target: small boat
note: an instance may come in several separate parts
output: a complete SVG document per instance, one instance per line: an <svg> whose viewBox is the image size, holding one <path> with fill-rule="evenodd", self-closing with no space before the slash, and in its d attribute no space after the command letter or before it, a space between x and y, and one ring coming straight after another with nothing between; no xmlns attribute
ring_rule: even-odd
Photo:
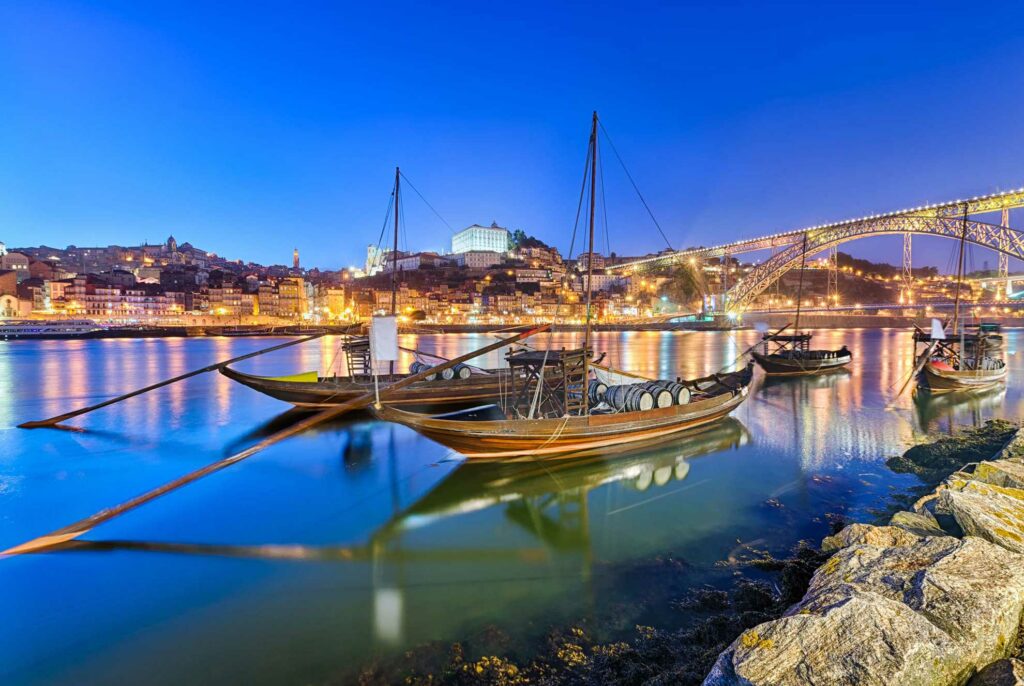
<svg viewBox="0 0 1024 686"><path fill-rule="evenodd" d="M92 320L8 320L0 324L0 340L14 340L29 339L36 340L55 339L102 338L107 334L108 330L93 321Z"/></svg>
<svg viewBox="0 0 1024 686"><path fill-rule="evenodd" d="M960 320L961 286L964 268L964 248L967 231L967 210L965 205L962 232L959 244L958 270L951 333L947 336L942 321L933 320L931 333L915 329L913 340L918 372L918 390L923 393L941 394L959 391L983 391L1005 384L1009 372L1002 356L1002 338L999 325L995 323L980 323L975 326L965 326ZM917 352L920 344L926 346L922 352Z"/></svg>
<svg viewBox="0 0 1024 686"><path fill-rule="evenodd" d="M328 329L318 327L292 327L284 329L281 333L285 335L309 335L326 334Z"/></svg>
<svg viewBox="0 0 1024 686"><path fill-rule="evenodd" d="M928 356L922 367L918 383L918 390L933 394L940 394L961 391L985 391L1004 384L1009 371L1001 355L1002 338L997 324L982 324L973 332L962 331L960 337L948 339L936 337L924 332L915 332L915 349L919 343L928 346L922 354Z"/></svg>
<svg viewBox="0 0 1024 686"><path fill-rule="evenodd" d="M373 412L381 419L401 423L471 459L515 460L519 459L579 457L628 451L680 437L686 432L724 420L746 398L753 374L753 362L741 370L692 380L656 380L639 378L597 366L590 344L592 329L592 274L595 216L598 120L594 112L586 167L590 177L589 239L587 244L586 315L582 349L529 349L510 352L505 356L511 371L510 383L500 405L492 404L434 416L403 410L390 404L373 406ZM605 373L612 386L602 381L601 372Z"/></svg>
<svg viewBox="0 0 1024 686"><path fill-rule="evenodd" d="M765 333L762 338L763 347L761 351L751 351L752 357L764 370L768 376L798 376L819 374L845 368L852 360L852 355L845 345L840 350L810 350L811 333L799 332L803 280L806 256L807 235L805 231L803 238L803 244L797 300L797 308L793 334L782 334L781 330L774 333Z"/></svg>
<svg viewBox="0 0 1024 686"><path fill-rule="evenodd" d="M812 334L808 333L788 334L769 334L762 336L763 347L761 351L752 351L751 355L769 376L790 376L819 374L845 368L852 360L852 353L844 346L837 350L810 350L809 345Z"/></svg>
<svg viewBox="0 0 1024 686"><path fill-rule="evenodd" d="M239 326L241 327L226 328L220 331L220 336L235 337L264 336L273 334L273 329L269 327L249 327Z"/></svg>

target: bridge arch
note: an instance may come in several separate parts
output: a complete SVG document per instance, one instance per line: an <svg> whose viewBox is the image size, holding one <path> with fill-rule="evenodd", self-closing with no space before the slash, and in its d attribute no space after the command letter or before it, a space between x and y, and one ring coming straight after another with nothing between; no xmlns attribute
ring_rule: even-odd
<svg viewBox="0 0 1024 686"><path fill-rule="evenodd" d="M874 218L804 231L799 234L799 238L765 261L756 266L728 292L726 310L731 313L739 313L748 309L756 297L794 267L806 256L814 255L836 245L866 237L890 234L918 234L959 240L964 230L964 217L907 214L886 217L881 220ZM968 219L966 229L966 241L1024 261L1024 234L1009 228ZM807 235L806 250L802 238Z"/></svg>

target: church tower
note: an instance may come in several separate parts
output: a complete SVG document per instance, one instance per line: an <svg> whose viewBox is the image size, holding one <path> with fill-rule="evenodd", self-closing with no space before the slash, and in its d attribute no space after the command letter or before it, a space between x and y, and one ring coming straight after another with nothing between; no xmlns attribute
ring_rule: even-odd
<svg viewBox="0 0 1024 686"><path fill-rule="evenodd" d="M300 265L299 252L297 247L293 249L293 268L296 270L300 269Z"/></svg>

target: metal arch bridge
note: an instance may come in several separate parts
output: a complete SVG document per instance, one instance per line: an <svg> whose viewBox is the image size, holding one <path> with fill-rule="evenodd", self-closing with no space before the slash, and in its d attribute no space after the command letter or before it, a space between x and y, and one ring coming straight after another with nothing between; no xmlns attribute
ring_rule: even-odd
<svg viewBox="0 0 1024 686"><path fill-rule="evenodd" d="M748 239L712 247L667 252L654 257L609 267L606 272L625 275L649 272L698 259L739 254L769 249L776 251L772 257L756 266L729 290L726 299L729 312L742 312L750 306L756 296L772 285L803 258L848 241L875 235L898 234L906 236L917 234L959 239L963 230L964 213L968 216L1003 211L1002 226L971 220L967 222L966 241L1000 252L1000 270L1005 272L1006 256L1012 256L1024 260L1024 235L1008 227L1008 209L1024 207L1024 187L1016 190L919 207ZM909 243L905 243L905 270L909 276ZM804 235L808 238L804 251Z"/></svg>

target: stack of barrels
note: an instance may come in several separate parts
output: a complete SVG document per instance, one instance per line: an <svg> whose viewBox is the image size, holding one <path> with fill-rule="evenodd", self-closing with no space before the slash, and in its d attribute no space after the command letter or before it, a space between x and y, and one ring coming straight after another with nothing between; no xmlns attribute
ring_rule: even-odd
<svg viewBox="0 0 1024 686"><path fill-rule="evenodd" d="M589 398L591 408L603 400L616 412L632 412L687 404L690 400L690 391L679 382L661 380L632 384L607 386L599 382L592 382L589 386Z"/></svg>
<svg viewBox="0 0 1024 686"><path fill-rule="evenodd" d="M471 377L472 369L467 365L463 364L459 364L441 371L440 375L443 380L464 379ZM417 374L432 368L431 366L419 361L413 361L410 366L410 373ZM425 378L429 381L436 380L437 374L435 373Z"/></svg>

